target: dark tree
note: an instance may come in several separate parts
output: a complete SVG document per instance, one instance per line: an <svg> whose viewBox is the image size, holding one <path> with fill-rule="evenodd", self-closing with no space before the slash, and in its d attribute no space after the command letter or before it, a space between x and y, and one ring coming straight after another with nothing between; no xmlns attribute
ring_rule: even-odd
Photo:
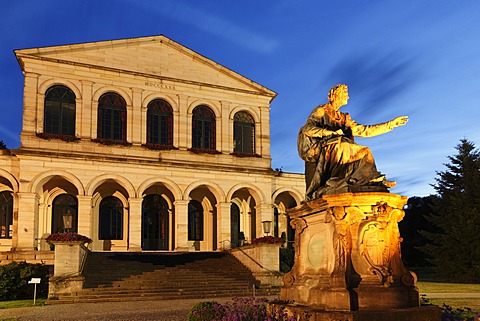
<svg viewBox="0 0 480 321"><path fill-rule="evenodd" d="M432 213L433 209L433 205L436 197L431 195L432 196L420 197L413 197L409 198L405 211L405 217L399 224L400 233L403 239L401 247L402 253L402 261L409 267L420 267L431 266L430 262L427 261L426 256L420 249L422 247L426 245L428 240L418 231L426 231L434 233L438 233L438 229L427 221L426 217Z"/></svg>
<svg viewBox="0 0 480 321"><path fill-rule="evenodd" d="M430 242L422 249L429 257L429 261L434 265L437 276L446 281L480 283L480 155L473 143L464 139L455 147L458 153L454 156L448 156L450 163L445 164L447 170L437 173L436 184L432 185L436 191L438 197L435 201L433 213L427 216L427 220L439 228L438 233L426 232L421 232Z"/></svg>
<svg viewBox="0 0 480 321"><path fill-rule="evenodd" d="M4 140L0 140L0 150L7 149L7 148L5 144L3 141Z"/></svg>

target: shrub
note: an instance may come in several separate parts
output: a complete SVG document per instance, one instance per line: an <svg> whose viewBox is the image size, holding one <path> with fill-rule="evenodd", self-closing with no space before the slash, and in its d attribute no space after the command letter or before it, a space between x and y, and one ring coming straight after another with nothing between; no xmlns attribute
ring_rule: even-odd
<svg viewBox="0 0 480 321"><path fill-rule="evenodd" d="M220 304L213 302L201 302L196 304L191 310L187 320L190 321L249 321L253 320L258 321L294 321L297 319L293 317L289 318L284 310L274 312L275 316L268 316L266 305L269 299L263 298L247 297L249 298L233 298L233 300L224 304Z"/></svg>
<svg viewBox="0 0 480 321"><path fill-rule="evenodd" d="M294 257L295 253L294 249L286 248L280 248L280 270L282 273L286 273L290 271L294 264Z"/></svg>
<svg viewBox="0 0 480 321"><path fill-rule="evenodd" d="M6 265L0 266L0 301L24 299L33 299L34 285L27 283L33 278L41 278L42 280L39 286L37 284L37 296L42 297L47 297L48 291L48 281L49 267L43 264L34 264L23 262L13 262Z"/></svg>
<svg viewBox="0 0 480 321"><path fill-rule="evenodd" d="M218 305L216 302L212 301L206 301L204 302L200 302L194 305L190 311L187 318L187 321L209 321L213 320L217 317L218 317L217 313Z"/></svg>

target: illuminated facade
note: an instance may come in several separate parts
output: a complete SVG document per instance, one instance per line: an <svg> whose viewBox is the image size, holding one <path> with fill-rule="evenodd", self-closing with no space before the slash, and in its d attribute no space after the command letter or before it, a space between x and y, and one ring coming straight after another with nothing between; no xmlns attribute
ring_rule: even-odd
<svg viewBox="0 0 480 321"><path fill-rule="evenodd" d="M305 188L303 175L278 172L271 169L270 144L270 104L276 93L163 36L137 38L18 50L14 51L25 77L23 123L20 149L0 151L0 251L16 251L49 250L44 238L53 232L67 230L92 237L92 250L127 251L162 250L167 251L221 250L236 244L240 233L244 231L247 241L263 234L262 221L274 221L272 234L280 235L289 230L285 209L300 204Z"/></svg>

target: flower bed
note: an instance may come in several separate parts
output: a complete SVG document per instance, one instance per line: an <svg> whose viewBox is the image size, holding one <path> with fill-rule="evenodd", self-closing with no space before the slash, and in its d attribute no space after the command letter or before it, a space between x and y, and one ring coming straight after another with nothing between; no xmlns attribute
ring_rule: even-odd
<svg viewBox="0 0 480 321"><path fill-rule="evenodd" d="M92 243L92 240L86 236L72 232L58 232L60 233L56 233L52 234L46 238L46 243L51 244L55 242L64 242L81 241L84 243Z"/></svg>
<svg viewBox="0 0 480 321"><path fill-rule="evenodd" d="M265 298L259 298L252 297L248 298L233 298L231 302L220 304L216 302L201 302L195 305L186 319L189 321L247 321L253 320L258 321L294 321L298 318L288 316L285 310L281 309L268 313L266 305L268 304L269 300Z"/></svg>
<svg viewBox="0 0 480 321"><path fill-rule="evenodd" d="M251 243L252 245L257 244L265 243L266 244L280 244L285 242L282 238L271 236L265 236L261 237L253 239Z"/></svg>

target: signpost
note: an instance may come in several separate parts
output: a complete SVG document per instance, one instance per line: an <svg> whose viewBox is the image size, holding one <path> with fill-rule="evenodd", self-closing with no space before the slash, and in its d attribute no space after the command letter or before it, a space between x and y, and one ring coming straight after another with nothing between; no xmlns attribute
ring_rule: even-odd
<svg viewBox="0 0 480 321"><path fill-rule="evenodd" d="M37 284L40 284L41 280L41 278L33 278L29 281L27 282L30 284L34 284L34 301L33 305L37 304L36 303L36 292Z"/></svg>

